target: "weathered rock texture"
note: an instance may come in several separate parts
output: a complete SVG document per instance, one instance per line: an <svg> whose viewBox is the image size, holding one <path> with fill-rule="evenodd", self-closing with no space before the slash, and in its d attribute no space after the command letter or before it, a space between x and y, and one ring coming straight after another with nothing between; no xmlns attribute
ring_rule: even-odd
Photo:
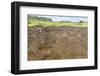
<svg viewBox="0 0 100 76"><path fill-rule="evenodd" d="M44 60L59 59L71 59L86 58L88 57L88 50L87 46L88 47L87 28L73 27L66 27L62 26L58 27L47 26L49 27L35 26L37 27L33 27L29 28L28 26L28 60Z"/></svg>

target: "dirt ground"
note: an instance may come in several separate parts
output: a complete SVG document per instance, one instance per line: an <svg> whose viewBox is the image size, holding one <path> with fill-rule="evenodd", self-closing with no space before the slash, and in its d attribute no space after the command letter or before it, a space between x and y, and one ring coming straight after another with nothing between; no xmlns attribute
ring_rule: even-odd
<svg viewBox="0 0 100 76"><path fill-rule="evenodd" d="M28 27L28 59L29 61L36 60L46 60L61 59L74 59L87 58L88 56L88 45L87 30L88 32L87 28L75 27L67 27L61 26L57 27L51 26L45 27L40 26L36 27Z"/></svg>

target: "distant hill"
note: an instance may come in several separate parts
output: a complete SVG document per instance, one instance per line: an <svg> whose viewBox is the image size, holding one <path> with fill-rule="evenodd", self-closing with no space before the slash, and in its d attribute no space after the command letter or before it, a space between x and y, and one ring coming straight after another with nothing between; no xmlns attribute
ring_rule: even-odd
<svg viewBox="0 0 100 76"><path fill-rule="evenodd" d="M41 17L35 16L28 16L28 20L34 20L45 21L52 21L52 19L50 18Z"/></svg>

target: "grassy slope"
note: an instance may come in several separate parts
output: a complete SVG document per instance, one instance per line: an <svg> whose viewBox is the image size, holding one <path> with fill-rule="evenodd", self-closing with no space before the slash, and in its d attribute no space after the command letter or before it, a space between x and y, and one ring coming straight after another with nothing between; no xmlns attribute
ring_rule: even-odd
<svg viewBox="0 0 100 76"><path fill-rule="evenodd" d="M87 23L83 23L75 22L56 22L44 21L31 20L30 19L30 24L27 25L30 27L32 27L38 25L43 25L44 27L47 26L65 26L78 27L84 27L82 28L87 27Z"/></svg>

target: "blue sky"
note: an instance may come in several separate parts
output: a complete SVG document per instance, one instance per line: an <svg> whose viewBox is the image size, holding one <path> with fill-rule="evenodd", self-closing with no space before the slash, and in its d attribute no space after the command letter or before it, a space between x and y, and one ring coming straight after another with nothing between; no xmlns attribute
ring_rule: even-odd
<svg viewBox="0 0 100 76"><path fill-rule="evenodd" d="M88 17L84 16L57 16L45 15L38 15L38 17L43 17L50 18L54 21L65 21L78 22L82 20L82 21L87 22L88 22ZM34 16L36 16L35 14ZM33 16L33 15L32 14L32 16Z"/></svg>

